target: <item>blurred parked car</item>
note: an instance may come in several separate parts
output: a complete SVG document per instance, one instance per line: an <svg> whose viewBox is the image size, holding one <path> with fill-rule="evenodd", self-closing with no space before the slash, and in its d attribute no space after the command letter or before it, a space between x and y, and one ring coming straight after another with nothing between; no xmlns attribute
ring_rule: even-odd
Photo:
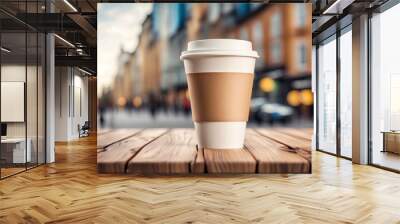
<svg viewBox="0 0 400 224"><path fill-rule="evenodd" d="M257 98L252 99L250 107L250 119L255 121L260 124L264 123L268 123L272 124L277 123L285 123L289 122L294 114L293 108L290 107L282 104L274 103L269 103L265 98L261 97Z"/></svg>
<svg viewBox="0 0 400 224"><path fill-rule="evenodd" d="M257 112L260 110L261 106L267 103L267 100L263 97L258 97L251 99L250 108L250 112L249 117L250 115L250 120L257 121L255 122L260 123L262 122L257 115Z"/></svg>

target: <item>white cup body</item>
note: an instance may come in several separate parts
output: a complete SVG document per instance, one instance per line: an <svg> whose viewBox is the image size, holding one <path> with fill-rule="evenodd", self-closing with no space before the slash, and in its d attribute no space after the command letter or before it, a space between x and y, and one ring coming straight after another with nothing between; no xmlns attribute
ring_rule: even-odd
<svg viewBox="0 0 400 224"><path fill-rule="evenodd" d="M246 122L194 122L196 134L198 145L198 147L202 148L217 149L242 149L244 144L245 133L246 127Z"/></svg>
<svg viewBox="0 0 400 224"><path fill-rule="evenodd" d="M193 41L189 43L188 51L183 52L181 58L183 60L186 74L199 73L221 72L246 73L253 74L255 65L256 58L258 57L256 52L252 51L251 42L239 40L210 39L208 40ZM243 149L246 126L246 121L215 121L196 122L195 120L194 124L197 138L198 146L202 148L219 149Z"/></svg>

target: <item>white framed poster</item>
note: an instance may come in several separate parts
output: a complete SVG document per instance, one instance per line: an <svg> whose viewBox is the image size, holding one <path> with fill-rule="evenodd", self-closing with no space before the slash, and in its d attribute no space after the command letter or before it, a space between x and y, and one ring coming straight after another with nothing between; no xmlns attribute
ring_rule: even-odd
<svg viewBox="0 0 400 224"><path fill-rule="evenodd" d="M24 111L25 91L25 82L1 82L1 122L24 122Z"/></svg>

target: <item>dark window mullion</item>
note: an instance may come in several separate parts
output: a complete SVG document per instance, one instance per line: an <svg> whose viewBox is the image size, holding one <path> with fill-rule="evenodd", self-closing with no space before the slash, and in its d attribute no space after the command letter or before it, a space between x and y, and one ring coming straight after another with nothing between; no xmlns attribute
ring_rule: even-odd
<svg viewBox="0 0 400 224"><path fill-rule="evenodd" d="M27 157L28 159L27 152L28 147L27 136L27 112L27 84L28 78L27 80L28 67L27 69L28 61L28 27L26 23L25 28L25 83L24 94L25 98L24 103L24 110L25 130L25 170L27 170ZM27 21L27 0L25 2L25 21Z"/></svg>
<svg viewBox="0 0 400 224"><path fill-rule="evenodd" d="M316 148L318 151L319 147L319 60L319 52L318 54L319 48L319 44L317 44L315 50L315 64L316 62L315 70L316 76L315 74L316 80L315 79L316 84L315 88L316 94L315 99L316 97L316 103L315 108L316 124L315 129L316 127L316 141Z"/></svg>
<svg viewBox="0 0 400 224"><path fill-rule="evenodd" d="M373 160L372 135L372 82L371 84L372 76L372 66L371 62L372 52L372 28L371 30L372 24L371 25L372 16L372 11L368 11L368 20L367 41L368 50L367 57L367 67L368 65L367 74L368 91L367 100L368 105L367 116L368 121L367 128L368 135L367 139L368 143L367 147L368 149L368 164L373 164Z"/></svg>
<svg viewBox="0 0 400 224"><path fill-rule="evenodd" d="M340 29L341 28L337 27L336 38L336 153L340 158L341 154L341 116L340 111L341 95L340 93L341 76L340 51L340 38L341 34Z"/></svg>
<svg viewBox="0 0 400 224"><path fill-rule="evenodd" d="M38 166L39 162L39 34L40 33L36 32L36 60L37 58L36 65L36 166ZM37 0L36 3L36 13L39 13L38 7L39 3L39 1Z"/></svg>

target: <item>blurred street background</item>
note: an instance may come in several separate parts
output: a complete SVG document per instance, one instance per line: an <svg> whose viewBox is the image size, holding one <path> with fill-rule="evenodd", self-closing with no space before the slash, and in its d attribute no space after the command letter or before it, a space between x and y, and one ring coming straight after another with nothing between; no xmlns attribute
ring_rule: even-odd
<svg viewBox="0 0 400 224"><path fill-rule="evenodd" d="M274 4L252 3L155 3L110 4L102 3L98 13L99 33L99 41L106 44L99 44L98 64L99 100L98 119L102 128L141 127L192 127L189 97L183 64L179 59L180 53L185 50L189 41L210 38L231 38L249 40L260 56L256 64L255 75L249 121L249 126L282 126L313 127L313 95L311 91L311 4ZM137 21L123 26L118 22L123 19ZM131 35L123 35L126 31ZM113 53L117 48L118 52Z"/></svg>

